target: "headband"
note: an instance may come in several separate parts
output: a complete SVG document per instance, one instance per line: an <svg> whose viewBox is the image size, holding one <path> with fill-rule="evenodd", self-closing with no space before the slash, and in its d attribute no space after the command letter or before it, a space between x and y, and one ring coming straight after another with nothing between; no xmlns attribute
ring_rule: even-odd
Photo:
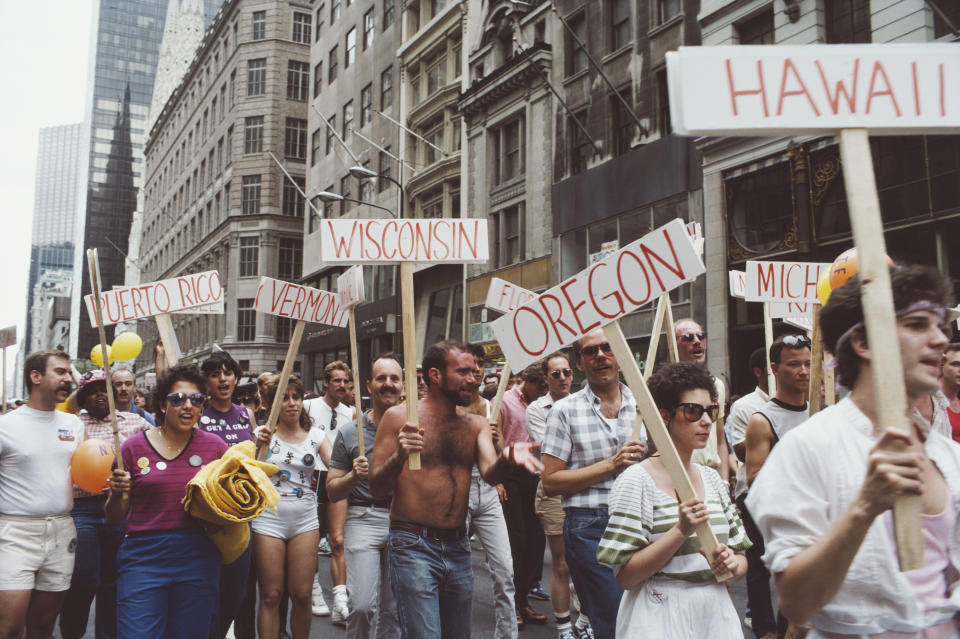
<svg viewBox="0 0 960 639"><path fill-rule="evenodd" d="M946 316L946 310L941 304L927 300L920 300L903 309L896 312L895 316L899 318L917 311L928 311L938 315L940 321L943 322ZM838 366L839 362L836 355L843 346L850 338L855 331L860 330L864 328L864 321L860 321L853 325L838 338L833 351L834 355L830 361L824 366L828 369L834 369Z"/></svg>

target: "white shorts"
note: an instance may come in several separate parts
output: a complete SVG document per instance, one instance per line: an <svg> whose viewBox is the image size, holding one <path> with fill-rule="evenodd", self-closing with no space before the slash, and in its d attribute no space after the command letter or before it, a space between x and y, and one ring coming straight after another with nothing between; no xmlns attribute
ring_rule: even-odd
<svg viewBox="0 0 960 639"><path fill-rule="evenodd" d="M74 566L77 537L73 520L70 515L42 517L29 517L0 514L0 590L32 590L57 592L69 590Z"/></svg>
<svg viewBox="0 0 960 639"><path fill-rule="evenodd" d="M713 581L701 583L685 582L657 574L631 590L626 591L621 600L616 625L616 638L643 637L661 637L673 639L744 639L741 623L726 586Z"/></svg>
<svg viewBox="0 0 960 639"><path fill-rule="evenodd" d="M282 496L277 506L277 515L268 507L261 516L251 522L251 529L257 534L289 540L301 534L319 528L316 497L311 493L305 493L301 499L295 496Z"/></svg>

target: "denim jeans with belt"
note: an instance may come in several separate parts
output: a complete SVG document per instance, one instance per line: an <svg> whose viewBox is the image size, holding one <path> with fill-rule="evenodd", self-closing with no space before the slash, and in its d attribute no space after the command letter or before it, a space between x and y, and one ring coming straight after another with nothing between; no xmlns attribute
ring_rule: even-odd
<svg viewBox="0 0 960 639"><path fill-rule="evenodd" d="M117 635L117 553L123 537L123 526L107 524L104 513L105 497L76 498L71 513L77 533L76 557L71 586L64 599L60 617L60 628L63 639L78 639L85 634L92 601L96 598L95 625L95 639L114 639Z"/></svg>
<svg viewBox="0 0 960 639"><path fill-rule="evenodd" d="M597 639L614 639L618 609L624 590L617 582L611 569L597 561L596 556L599 543L609 519L607 508L591 508L569 507L564 509L566 514L563 525L563 542L566 561L583 610L588 616Z"/></svg>
<svg viewBox="0 0 960 639"><path fill-rule="evenodd" d="M389 512L387 508L374 506L348 505L344 538L345 559L347 571L347 588L349 595L349 615L346 622L347 639L375 638L380 639L394 639L399 636L397 610L388 576L387 545L389 530Z"/></svg>
<svg viewBox="0 0 960 639"><path fill-rule="evenodd" d="M447 541L428 539L410 532L391 530L388 547L390 579L396 601L402 639L462 639L470 636L473 589L472 559L468 537Z"/></svg>

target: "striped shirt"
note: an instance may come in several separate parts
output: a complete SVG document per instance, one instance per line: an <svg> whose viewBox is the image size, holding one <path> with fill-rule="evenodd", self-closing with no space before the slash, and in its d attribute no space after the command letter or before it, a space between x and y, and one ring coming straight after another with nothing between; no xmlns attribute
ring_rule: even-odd
<svg viewBox="0 0 960 639"><path fill-rule="evenodd" d="M99 420L84 410L78 415L85 428L85 439L98 439L106 441L112 448L113 442L113 432L109 415ZM129 412L116 411L120 445L129 437L135 434L149 429L150 425L144 418L137 414ZM74 484L73 489L74 498L97 497L103 496L99 493L90 493L82 490ZM105 481L104 487L108 486Z"/></svg>
<svg viewBox="0 0 960 639"><path fill-rule="evenodd" d="M610 566L617 572L636 552L646 548L678 523L678 501L662 492L641 464L630 467L616 480L609 503L609 522L600 542L597 554L598 561ZM708 467L698 465L705 489L706 502L710 515L709 522L719 542L726 545L735 553L743 552L751 546L739 516L729 498L725 486L716 472ZM701 545L696 534L691 534L659 573L670 578L692 582L709 582L715 579L707 560L700 552Z"/></svg>
<svg viewBox="0 0 960 639"><path fill-rule="evenodd" d="M566 462L566 470L586 467L615 455L621 446L631 440L633 427L638 418L636 403L629 388L621 382L620 389L622 394L621 405L614 428L600 412L601 401L592 391L588 385L581 390L557 401L549 413L541 452ZM607 506L609 494L615 479L614 475L576 493L562 496L563 507L601 508ZM645 431L641 431L640 440L646 440Z"/></svg>

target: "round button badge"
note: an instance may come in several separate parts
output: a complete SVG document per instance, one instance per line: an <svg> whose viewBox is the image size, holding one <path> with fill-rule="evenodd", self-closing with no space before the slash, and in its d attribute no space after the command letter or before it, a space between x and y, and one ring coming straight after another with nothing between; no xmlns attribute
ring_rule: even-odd
<svg viewBox="0 0 960 639"><path fill-rule="evenodd" d="M202 460L200 456L195 454L190 457L188 461L191 466L196 467L201 466Z"/></svg>
<svg viewBox="0 0 960 639"><path fill-rule="evenodd" d="M159 461L156 465L156 468L161 471L165 470L167 468L167 464L163 461Z"/></svg>

